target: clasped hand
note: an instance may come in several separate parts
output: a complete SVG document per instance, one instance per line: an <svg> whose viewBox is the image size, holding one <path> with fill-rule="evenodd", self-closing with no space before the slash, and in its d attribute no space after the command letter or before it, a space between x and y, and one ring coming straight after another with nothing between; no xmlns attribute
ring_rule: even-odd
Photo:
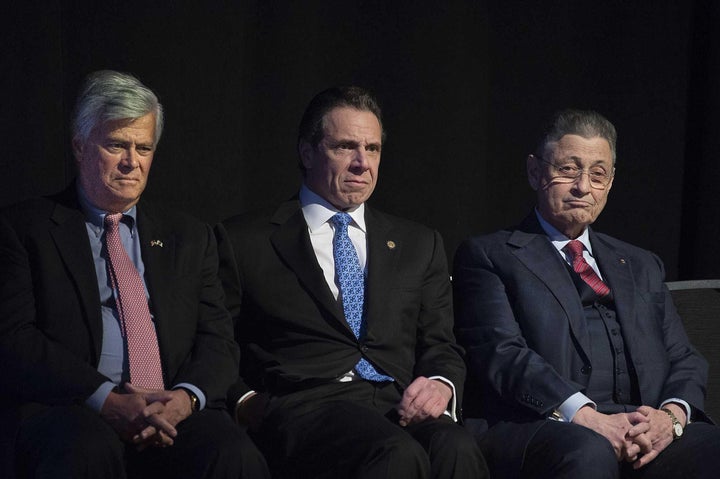
<svg viewBox="0 0 720 479"><path fill-rule="evenodd" d="M183 390L161 390L141 388L126 382L123 393L111 392L103 405L100 414L118 433L122 439L135 445L138 450L143 450L149 447L165 447L173 445L177 432L175 427L192 413L190 398Z"/></svg>
<svg viewBox="0 0 720 479"><path fill-rule="evenodd" d="M656 458L659 453L672 442L672 422L666 412L647 406L641 406L635 412L612 414L602 414L589 407L584 407L580 409L573 420L573 422L587 427L604 436L611 444L619 461L622 460L633 463L633 468L638 469L644 466Z"/></svg>
<svg viewBox="0 0 720 479"><path fill-rule="evenodd" d="M436 418L442 415L447 410L448 404L452 396L452 389L445 383L436 379L429 379L420 375L407 387L400 402L396 408L400 417L399 422L402 427L415 423L421 422L431 417Z"/></svg>

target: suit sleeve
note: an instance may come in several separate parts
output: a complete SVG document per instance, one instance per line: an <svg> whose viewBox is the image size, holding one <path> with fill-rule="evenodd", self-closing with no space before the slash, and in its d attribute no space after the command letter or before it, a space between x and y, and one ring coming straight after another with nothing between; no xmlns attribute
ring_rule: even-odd
<svg viewBox="0 0 720 479"><path fill-rule="evenodd" d="M452 292L444 247L439 233L435 232L433 242L434 247L431 260L425 273L421 294L421 304L418 321L417 345L415 349L416 359L414 376L441 376L449 380L454 384L458 398L461 398L466 375L462 348L457 344L453 329Z"/></svg>
<svg viewBox="0 0 720 479"><path fill-rule="evenodd" d="M236 337L238 336L240 316L242 301L242 289L238 270L235 259L234 250L231 243L231 240L225 228L222 224L218 224L215 228L215 234L218 242L219 260L219 275L225 295L225 304L232 317L236 339L240 343L242 338ZM227 395L227 403L229 411L233 411L237 402L243 395L252 390L246 383L238 373L229 389Z"/></svg>
<svg viewBox="0 0 720 479"><path fill-rule="evenodd" d="M53 331L52 325L45 325L49 332L42 330L38 323L43 320L36 306L38 286L32 272L30 253L11 224L0 215L0 360L3 364L0 385L0 393L19 401L30 401L48 404L64 404L83 401L103 383L109 380L51 336L55 333L60 334L65 332ZM62 327L68 329L82 321L79 309L65 308L59 300L53 315L67 318ZM41 255L36 251L35 257Z"/></svg>
<svg viewBox="0 0 720 479"><path fill-rule="evenodd" d="M198 316L191 357L184 364L175 377L175 383L186 382L200 387L204 392L211 407L223 407L228 385L235 380L239 358L239 350L233 336L231 319L224 305L224 294L218 274L218 253L214 234L209 226L203 225L203 245L194 254L202 254L199 273L200 279L198 303Z"/></svg>
<svg viewBox="0 0 720 479"><path fill-rule="evenodd" d="M497 265L493 262L484 247L474 240L468 240L459 247L454 260L453 280L456 329L460 343L466 350L469 373L482 390L480 396L495 397L495 402L522 414L526 415L528 419L546 417L560 404L573 394L581 390L581 386L563 377L542 357L528 346L516 316L509 295L528 294L515 278L511 278ZM506 264L515 261L508 256L501 261ZM533 314L532 309L524 314Z"/></svg>
<svg viewBox="0 0 720 479"><path fill-rule="evenodd" d="M662 292L657 294L647 293L645 297L647 303L652 304L655 297L659 298L658 303L662 305L662 337L669 363L669 372L662 388L659 400L661 401L673 398L678 398L686 401L693 407L693 420L709 420L703 411L707 380L708 365L706 361L691 344L687 336L681 319L673 302L672 297L664 282L664 267L660 259L653 254L653 265L657 265L656 274L651 276L656 278L653 290L658 289ZM658 408L660 404L648 404Z"/></svg>

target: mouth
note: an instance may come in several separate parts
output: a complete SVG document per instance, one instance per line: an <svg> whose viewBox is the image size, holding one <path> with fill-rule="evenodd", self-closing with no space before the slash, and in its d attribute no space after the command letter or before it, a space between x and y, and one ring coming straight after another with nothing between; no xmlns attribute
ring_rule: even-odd
<svg viewBox="0 0 720 479"><path fill-rule="evenodd" d="M115 182L124 183L136 183L140 182L140 180L135 178L123 177L119 177L114 179Z"/></svg>
<svg viewBox="0 0 720 479"><path fill-rule="evenodd" d="M345 183L354 186L364 186L369 183L367 181L360 178L350 178L344 180Z"/></svg>
<svg viewBox="0 0 720 479"><path fill-rule="evenodd" d="M572 200L568 200L564 201L564 204L570 207L575 208L589 208L595 205L591 203L586 201L575 199L570 199Z"/></svg>

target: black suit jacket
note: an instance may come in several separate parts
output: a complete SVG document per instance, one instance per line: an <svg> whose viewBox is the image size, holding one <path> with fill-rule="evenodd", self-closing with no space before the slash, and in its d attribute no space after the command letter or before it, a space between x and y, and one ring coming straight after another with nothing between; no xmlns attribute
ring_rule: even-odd
<svg viewBox="0 0 720 479"><path fill-rule="evenodd" d="M545 417L571 395L586 388L591 370L589 336L579 295L563 259L547 237L533 212L520 226L467 240L458 249L454 263L453 279L458 340L467 348L470 376L479 383L480 393L471 404L465 403L466 414L485 416L491 424L498 421L528 421ZM637 372L641 403L655 407L668 398L680 398L692 404L694 419L706 419L702 411L707 374L707 363L690 344L664 281L664 267L657 255L608 236L590 231L590 239L595 257L604 279L612 290L618 319L626 346Z"/></svg>
<svg viewBox="0 0 720 479"><path fill-rule="evenodd" d="M0 215L0 359L3 365L0 383L4 419L19 421L21 417L47 405L82 403L107 379L97 371L102 341L102 322L97 281L84 217L78 203L74 185L55 197L31 200L6 208ZM137 224L146 272L145 276L155 320L166 389L181 382L193 383L205 393L209 407L224 407L227 387L236 379L239 348L233 339L231 318L224 306L223 291L217 275L217 250L213 233L208 226L177 213L157 210L141 202L138 206ZM151 240L159 240L163 245L151 245Z"/></svg>
<svg viewBox="0 0 720 479"><path fill-rule="evenodd" d="M305 220L297 199L282 204L274 214L235 217L218 226L217 231L221 260L221 275L226 291L228 307L236 321L236 335L243 348L243 359L253 359L243 370L248 383L240 381L231 389L228 399L231 405L250 389L265 390L275 394L303 389L332 380L351 370L363 355L372 363L395 378L400 389L405 388L415 377L439 375L453 382L460 396L465 376L465 367L452 331L452 299L446 258L440 235L418 224L376 211L365 206L368 248L368 273L366 295L367 336L359 343L344 318L342 307L333 297L314 254Z"/></svg>

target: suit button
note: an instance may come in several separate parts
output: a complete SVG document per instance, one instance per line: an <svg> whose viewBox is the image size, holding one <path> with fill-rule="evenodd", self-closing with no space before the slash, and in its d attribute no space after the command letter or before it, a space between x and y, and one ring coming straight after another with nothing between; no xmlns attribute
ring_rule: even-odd
<svg viewBox="0 0 720 479"><path fill-rule="evenodd" d="M589 375L592 370L592 368L590 365L586 365L581 368L581 373L585 375Z"/></svg>
<svg viewBox="0 0 720 479"><path fill-rule="evenodd" d="M362 344L360 348L360 349L362 353L366 353L367 352L369 348L364 344Z"/></svg>

